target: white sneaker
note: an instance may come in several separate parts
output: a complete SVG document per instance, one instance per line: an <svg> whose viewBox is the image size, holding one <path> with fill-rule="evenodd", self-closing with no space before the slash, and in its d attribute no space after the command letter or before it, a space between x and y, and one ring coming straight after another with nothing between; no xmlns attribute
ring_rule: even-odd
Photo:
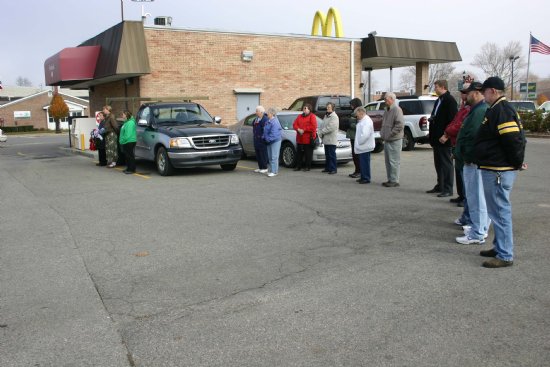
<svg viewBox="0 0 550 367"><path fill-rule="evenodd" d="M471 229L471 226L469 225L466 225L462 226L462 227L465 233Z"/></svg>
<svg viewBox="0 0 550 367"><path fill-rule="evenodd" d="M257 173L261 173L261 171L258 167L258 169L255 169L254 172Z"/></svg>
<svg viewBox="0 0 550 367"><path fill-rule="evenodd" d="M475 244L481 244L485 243L485 240L484 239L480 240L476 239L473 239L466 235L461 237L456 237L456 239L455 239L457 243L466 245Z"/></svg>
<svg viewBox="0 0 550 367"><path fill-rule="evenodd" d="M460 220L460 218L458 218L454 221L454 225L455 224L459 226L463 226L463 224Z"/></svg>
<svg viewBox="0 0 550 367"><path fill-rule="evenodd" d="M268 170L266 169L260 169L258 172L263 174L268 172Z"/></svg>
<svg viewBox="0 0 550 367"><path fill-rule="evenodd" d="M467 236L468 236L471 230L470 226L467 226L470 228L465 228L464 231L464 235ZM483 237L485 240L488 236L488 233L485 233Z"/></svg>
<svg viewBox="0 0 550 367"><path fill-rule="evenodd" d="M273 177L278 176L276 175L278 174L274 173L271 172L266 175L269 177Z"/></svg>

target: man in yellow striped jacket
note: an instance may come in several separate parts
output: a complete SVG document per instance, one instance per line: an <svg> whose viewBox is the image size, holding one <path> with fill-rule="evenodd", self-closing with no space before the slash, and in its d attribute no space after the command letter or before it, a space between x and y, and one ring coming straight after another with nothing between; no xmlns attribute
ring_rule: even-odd
<svg viewBox="0 0 550 367"><path fill-rule="evenodd" d="M513 237L512 214L510 195L518 170L522 167L525 150L525 136L519 116L515 110L508 102L504 96L505 83L498 77L489 77L483 84L482 89L485 100L490 106L486 111L485 118L478 131L474 147L475 161L481 171L488 214L493 223L494 233L493 249L479 252L481 256L493 258L483 262L483 266L489 268L499 268L513 265Z"/></svg>

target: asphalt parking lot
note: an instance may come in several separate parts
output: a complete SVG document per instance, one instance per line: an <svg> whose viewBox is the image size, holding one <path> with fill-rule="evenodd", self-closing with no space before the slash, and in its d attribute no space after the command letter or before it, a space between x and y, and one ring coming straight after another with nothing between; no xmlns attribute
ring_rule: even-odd
<svg viewBox="0 0 550 367"><path fill-rule="evenodd" d="M548 366L550 358L550 277L548 235L550 200L548 158L550 154L550 139L529 139L526 157L529 169L519 174L512 194L516 250L514 267L501 269L482 269L479 250L491 247L492 231L485 246L456 244L454 238L461 233L453 221L461 211L447 199L424 193L436 183L431 150L423 146L402 154L401 188L386 188L379 185L386 179L383 154L373 154L373 184L360 185L346 175L353 171L352 163L339 167L337 176L321 174L322 166L305 173L282 168L274 179L253 172L255 161L242 159L234 172L224 172L218 167L184 170L171 177L160 177L150 164L138 163L139 175L123 175L122 170L97 167L91 158L67 153L64 138L11 139L0 148L0 236L0 366Z"/></svg>

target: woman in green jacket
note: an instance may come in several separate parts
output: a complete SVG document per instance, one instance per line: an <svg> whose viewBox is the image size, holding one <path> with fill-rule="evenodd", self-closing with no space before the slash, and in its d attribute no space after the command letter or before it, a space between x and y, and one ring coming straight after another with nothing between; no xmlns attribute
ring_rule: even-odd
<svg viewBox="0 0 550 367"><path fill-rule="evenodd" d="M134 152L136 144L137 139L136 124L135 120L131 112L126 110L122 113L122 117L124 121L120 131L119 142L122 148L122 150L125 156L127 167L123 172L127 174L131 174L136 172L135 158L135 154Z"/></svg>

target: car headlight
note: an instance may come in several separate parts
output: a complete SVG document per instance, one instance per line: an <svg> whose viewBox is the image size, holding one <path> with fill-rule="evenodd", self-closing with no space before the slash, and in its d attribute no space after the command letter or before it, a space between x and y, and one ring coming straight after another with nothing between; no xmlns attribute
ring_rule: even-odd
<svg viewBox="0 0 550 367"><path fill-rule="evenodd" d="M233 134L230 139L230 144L239 144L239 137L237 135Z"/></svg>
<svg viewBox="0 0 550 367"><path fill-rule="evenodd" d="M173 148L192 148L190 141L186 138L173 138L171 139L170 140L170 147Z"/></svg>

